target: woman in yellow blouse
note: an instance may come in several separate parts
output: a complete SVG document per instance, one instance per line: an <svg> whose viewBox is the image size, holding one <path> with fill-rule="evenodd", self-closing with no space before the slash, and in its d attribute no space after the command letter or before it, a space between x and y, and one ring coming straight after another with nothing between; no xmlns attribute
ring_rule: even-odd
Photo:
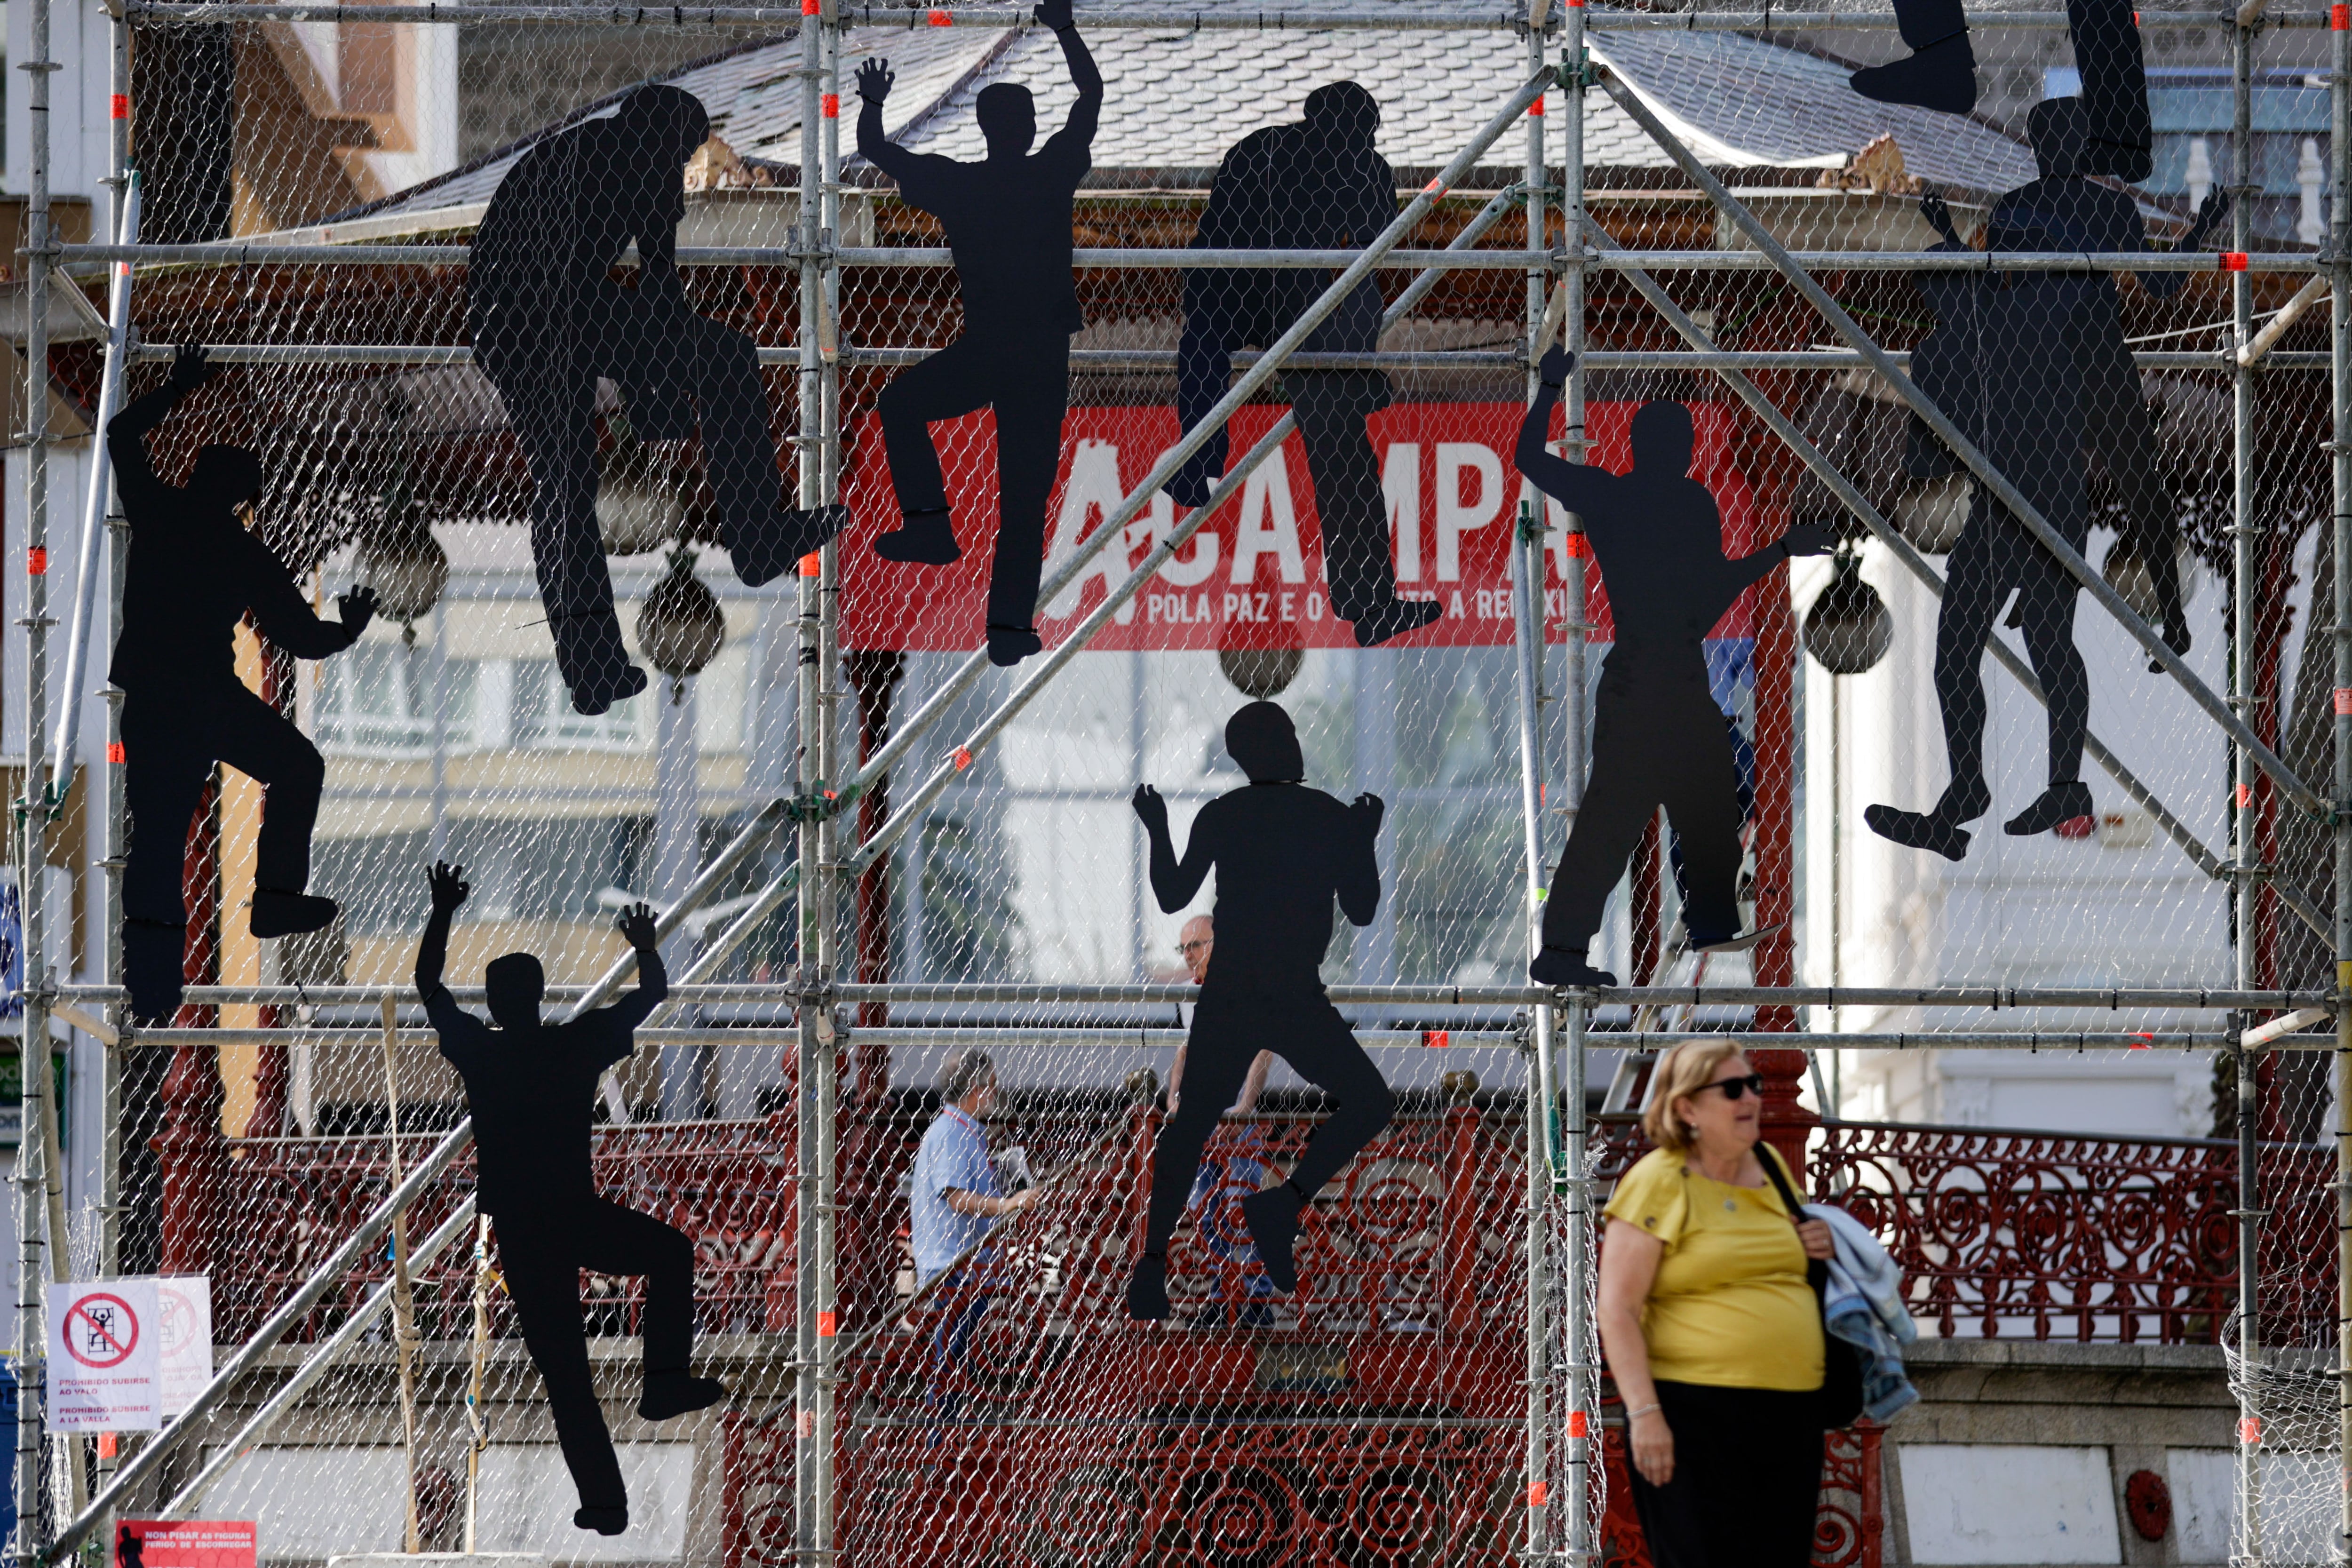
<svg viewBox="0 0 2352 1568"><path fill-rule="evenodd" d="M1759 1162L1780 1157L1759 1139L1762 1081L1730 1041L1685 1040L1660 1058L1643 1127L1656 1146L1621 1179L1608 1205L1599 1290L1599 1324L1609 1365L1627 1410L1636 1509L1656 1568L1803 1568L1810 1563L1824 1443L1818 1395L1823 1381L1824 1344L1818 1300L1808 1281L1807 1258L1828 1258L1832 1247L1827 1224L1790 1215Z"/></svg>

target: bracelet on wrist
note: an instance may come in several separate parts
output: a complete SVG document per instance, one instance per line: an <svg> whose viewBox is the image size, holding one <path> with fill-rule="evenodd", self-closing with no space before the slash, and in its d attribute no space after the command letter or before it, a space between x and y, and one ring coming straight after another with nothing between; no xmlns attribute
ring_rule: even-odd
<svg viewBox="0 0 2352 1568"><path fill-rule="evenodd" d="M1627 1412L1628 1423L1643 1415L1662 1412L1662 1405L1658 1402L1654 1402Z"/></svg>

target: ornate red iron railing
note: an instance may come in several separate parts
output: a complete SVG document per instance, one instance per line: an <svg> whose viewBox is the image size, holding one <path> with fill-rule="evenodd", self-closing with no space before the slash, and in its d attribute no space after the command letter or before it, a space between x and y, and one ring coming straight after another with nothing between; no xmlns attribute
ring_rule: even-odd
<svg viewBox="0 0 2352 1568"><path fill-rule="evenodd" d="M1274 1115L1223 1131L1210 1150L1212 1197L1179 1228L1170 1268L1184 1333L1143 1330L1124 1319L1125 1262L1139 1241L1157 1109L1077 1099L1014 1111L1007 1127L1054 1189L985 1263L913 1302L897 1186L922 1128L912 1112L862 1130L859 1191L883 1198L846 1215L842 1246L888 1288L850 1308L847 1324L886 1324L844 1370L843 1539L853 1561L1102 1563L1207 1562L1266 1547L1300 1563L1504 1560L1517 1520L1521 1139L1515 1104L1462 1098L1402 1115L1307 1218L1300 1297L1257 1296L1234 1202L1296 1156L1313 1119ZM1808 1184L1868 1220L1904 1267L1915 1311L1927 1333L2210 1342L2233 1300L2235 1148L2227 1142L1834 1123L1811 1141ZM651 1124L598 1133L599 1184L614 1196L684 1228L697 1240L698 1313L707 1331L786 1331L793 1279L793 1128L785 1114L756 1121ZM387 1190L384 1139L239 1140L224 1164L236 1194L236 1243L210 1249L223 1338L243 1335ZM2326 1152L2284 1145L2264 1150L2266 1276L2289 1281L2267 1333L2282 1340L2333 1307ZM789 1522L791 1443L766 1417L740 1414L726 1428L728 1562L757 1562ZM1818 1562L1874 1568L1879 1560L1878 1433L1868 1427L1832 1437ZM467 1258L456 1248L425 1274L418 1300L427 1335L466 1334ZM1605 1428L1612 1561L1641 1563L1615 1429ZM608 1334L635 1330L635 1282L591 1279L592 1329ZM1622 1172L1643 1147L1629 1119L1605 1118L1595 1129L1603 1177ZM915 1557L893 1536L891 1498L918 1516L955 1521ZM421 1203L411 1235L437 1224L471 1182L463 1161ZM343 1284L297 1337L315 1338L383 1274L380 1263ZM984 1294L991 1300L959 1355L934 1347ZM1047 1436L1014 1409L1056 1413ZM404 1140L413 1161L434 1136Z"/></svg>

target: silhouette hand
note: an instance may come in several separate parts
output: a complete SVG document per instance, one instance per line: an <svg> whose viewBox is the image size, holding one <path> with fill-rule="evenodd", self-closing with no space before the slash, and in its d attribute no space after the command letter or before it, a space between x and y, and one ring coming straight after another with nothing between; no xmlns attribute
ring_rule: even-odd
<svg viewBox="0 0 2352 1568"><path fill-rule="evenodd" d="M2227 219L2231 205L2226 190L2217 187L2210 190L2200 206L2184 243L2184 247L2194 247Z"/></svg>
<svg viewBox="0 0 2352 1568"><path fill-rule="evenodd" d="M1791 524L1780 541L1785 552L1790 557L1822 555L1832 552L1836 548L1837 537L1832 531L1820 523L1800 521Z"/></svg>
<svg viewBox="0 0 2352 1568"><path fill-rule="evenodd" d="M1155 838L1165 835L1168 829L1168 816L1166 803L1153 786L1144 784L1139 785L1131 798L1131 806L1149 832Z"/></svg>
<svg viewBox="0 0 2352 1568"><path fill-rule="evenodd" d="M638 902L623 910L616 920L616 927L635 949L645 952L657 945L656 923L649 906L643 902Z"/></svg>
<svg viewBox="0 0 2352 1568"><path fill-rule="evenodd" d="M1384 804L1379 795L1369 793L1359 794L1349 808L1352 820L1356 822L1368 838L1377 835L1384 815Z"/></svg>
<svg viewBox="0 0 2352 1568"><path fill-rule="evenodd" d="M463 879L464 875L462 867L436 861L427 874L435 912L452 912L462 905L470 893L470 885Z"/></svg>
<svg viewBox="0 0 2352 1568"><path fill-rule="evenodd" d="M170 374L171 384L177 393L185 394L203 384L215 374L216 368L210 363L208 348L200 344L187 344L177 348Z"/></svg>
<svg viewBox="0 0 2352 1568"><path fill-rule="evenodd" d="M356 637L373 618L380 607L377 596L372 586L362 585L338 595L337 603L341 622Z"/></svg>
<svg viewBox="0 0 2352 1568"><path fill-rule="evenodd" d="M895 75L886 58L873 58L859 65L856 78L858 95L867 101L878 106L886 101L895 83Z"/></svg>
<svg viewBox="0 0 2352 1568"><path fill-rule="evenodd" d="M1574 367L1576 356L1560 346L1556 345L1548 349L1539 363L1538 373L1542 384L1556 390L1564 387L1568 378Z"/></svg>
<svg viewBox="0 0 2352 1568"><path fill-rule="evenodd" d="M1961 243L1946 201L1940 195L1931 189L1923 194L1920 202L1920 211L1922 216L1946 241L1957 245Z"/></svg>
<svg viewBox="0 0 2352 1568"><path fill-rule="evenodd" d="M1071 0L1039 0L1033 13L1034 18L1039 24L1057 32L1074 26L1074 21Z"/></svg>

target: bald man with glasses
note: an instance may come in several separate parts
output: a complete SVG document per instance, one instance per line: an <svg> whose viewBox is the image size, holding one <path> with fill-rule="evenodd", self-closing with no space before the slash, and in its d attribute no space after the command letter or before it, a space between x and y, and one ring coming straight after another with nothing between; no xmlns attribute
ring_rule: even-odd
<svg viewBox="0 0 2352 1568"><path fill-rule="evenodd" d="M1273 1283L1262 1270L1249 1271L1258 1256L1234 1220L1232 1200L1263 1188L1271 1171L1265 1157L1264 1129L1252 1122L1219 1129L1198 1169L1185 1205L1187 1216L1198 1215L1204 1245L1211 1255L1242 1270L1249 1301L1236 1312L1223 1302L1213 1302L1193 1321L1196 1327L1271 1328ZM1213 923L1208 915L1190 918L1181 929L1175 949L1193 984L1204 980L1214 944ZM1275 1058L1273 1052L1261 1050L1255 1058L1226 1119L1246 1118L1254 1113ZM1167 1114L1172 1118L1177 1112L1190 1037L1177 1047L1165 1100ZM1189 1031L1192 1020L1193 1004L1178 1004L1178 1023Z"/></svg>

